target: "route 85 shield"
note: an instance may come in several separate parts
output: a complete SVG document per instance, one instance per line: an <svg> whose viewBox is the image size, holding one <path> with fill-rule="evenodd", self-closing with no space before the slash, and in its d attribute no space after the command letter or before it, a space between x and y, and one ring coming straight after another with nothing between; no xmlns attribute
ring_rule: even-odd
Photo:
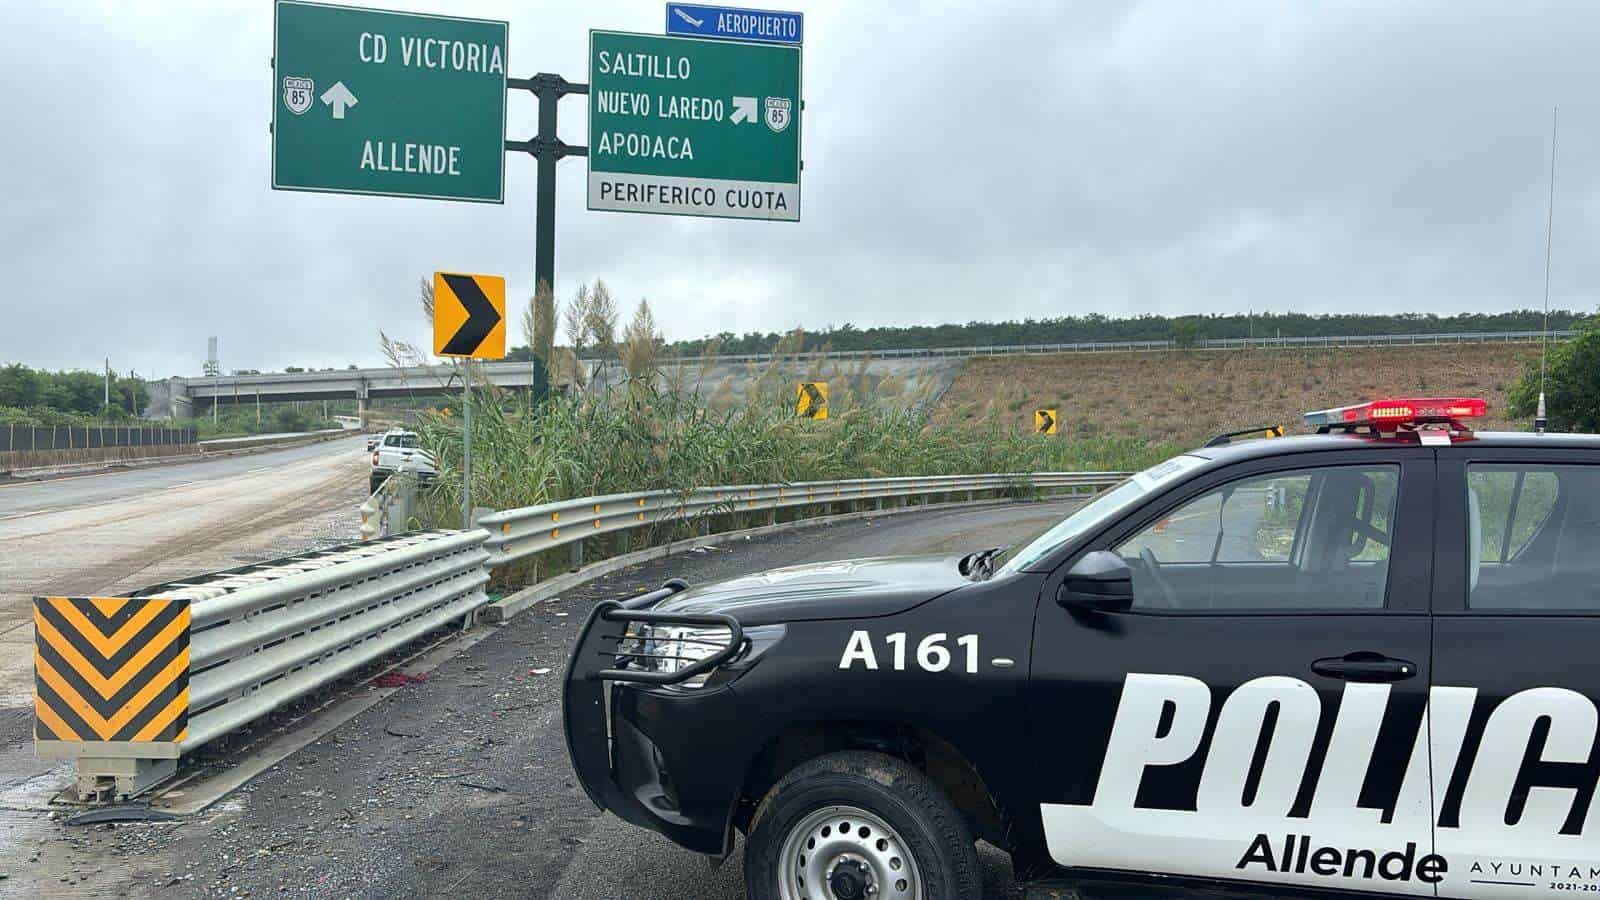
<svg viewBox="0 0 1600 900"><path fill-rule="evenodd" d="M283 79L283 100L286 107L296 115L304 114L312 105L314 93L314 81L309 78L288 76Z"/></svg>
<svg viewBox="0 0 1600 900"><path fill-rule="evenodd" d="M792 101L788 98L774 97L766 97L765 102L765 122L773 132L782 132L787 128L791 120Z"/></svg>

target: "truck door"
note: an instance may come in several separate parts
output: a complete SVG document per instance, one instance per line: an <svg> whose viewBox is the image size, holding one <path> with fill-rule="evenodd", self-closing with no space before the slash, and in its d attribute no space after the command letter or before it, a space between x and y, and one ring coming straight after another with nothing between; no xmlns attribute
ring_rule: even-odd
<svg viewBox="0 0 1600 900"><path fill-rule="evenodd" d="M1440 896L1484 898L1527 897L1552 892L1600 895L1600 805L1594 802L1600 767L1596 746L1600 675L1600 455L1594 451L1460 446L1440 451L1440 534L1435 591L1435 679L1431 707L1437 851L1450 861Z"/></svg>
<svg viewBox="0 0 1600 900"><path fill-rule="evenodd" d="M1038 612L1030 689L1042 825L1051 858L1064 867L1430 896L1442 862L1433 855L1425 715L1430 655L1429 589L1434 489L1432 451L1417 447L1370 447L1249 460L1202 476L1109 526L1079 553L1109 549L1132 569L1132 609L1105 612L1057 602L1071 558L1053 573Z"/></svg>

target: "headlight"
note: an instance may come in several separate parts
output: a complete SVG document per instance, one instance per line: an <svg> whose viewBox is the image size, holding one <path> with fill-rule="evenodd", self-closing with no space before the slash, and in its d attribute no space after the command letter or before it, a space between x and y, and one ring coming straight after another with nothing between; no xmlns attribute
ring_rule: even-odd
<svg viewBox="0 0 1600 900"><path fill-rule="evenodd" d="M677 672L716 654L728 647L731 637L730 629L718 627L695 627L667 624L635 623L630 625L619 648L619 655L634 668L669 674ZM704 686L711 673L706 672L680 683L680 687L695 688Z"/></svg>

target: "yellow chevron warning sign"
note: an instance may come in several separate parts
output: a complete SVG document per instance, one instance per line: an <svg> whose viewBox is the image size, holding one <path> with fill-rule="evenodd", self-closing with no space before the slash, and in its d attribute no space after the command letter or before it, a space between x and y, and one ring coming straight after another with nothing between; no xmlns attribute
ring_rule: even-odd
<svg viewBox="0 0 1600 900"><path fill-rule="evenodd" d="M434 353L441 356L495 360L503 359L506 355L505 278L498 276L436 272L433 285L435 335Z"/></svg>
<svg viewBox="0 0 1600 900"><path fill-rule="evenodd" d="M1034 414L1034 429L1037 434L1054 435L1058 430L1058 423L1057 410L1053 408L1046 409L1035 409Z"/></svg>
<svg viewBox="0 0 1600 900"><path fill-rule="evenodd" d="M1276 425L1265 428L1263 433L1266 438L1280 438L1284 436L1285 430L1284 425Z"/></svg>
<svg viewBox="0 0 1600 900"><path fill-rule="evenodd" d="M828 382L802 382L798 385L797 408L797 415L804 418L823 420L828 419Z"/></svg>
<svg viewBox="0 0 1600 900"><path fill-rule="evenodd" d="M190 601L161 598L47 598L35 598L35 741L177 742L187 737L189 695Z"/></svg>

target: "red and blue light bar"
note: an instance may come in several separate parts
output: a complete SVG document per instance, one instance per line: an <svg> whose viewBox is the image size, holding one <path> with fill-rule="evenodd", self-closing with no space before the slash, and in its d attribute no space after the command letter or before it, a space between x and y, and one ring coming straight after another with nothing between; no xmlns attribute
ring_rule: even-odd
<svg viewBox="0 0 1600 900"><path fill-rule="evenodd" d="M1482 398L1397 398L1378 400L1356 405L1305 413L1306 426L1314 428L1350 428L1362 426L1378 427L1436 423L1453 423L1463 419L1484 417L1487 413L1487 404Z"/></svg>

